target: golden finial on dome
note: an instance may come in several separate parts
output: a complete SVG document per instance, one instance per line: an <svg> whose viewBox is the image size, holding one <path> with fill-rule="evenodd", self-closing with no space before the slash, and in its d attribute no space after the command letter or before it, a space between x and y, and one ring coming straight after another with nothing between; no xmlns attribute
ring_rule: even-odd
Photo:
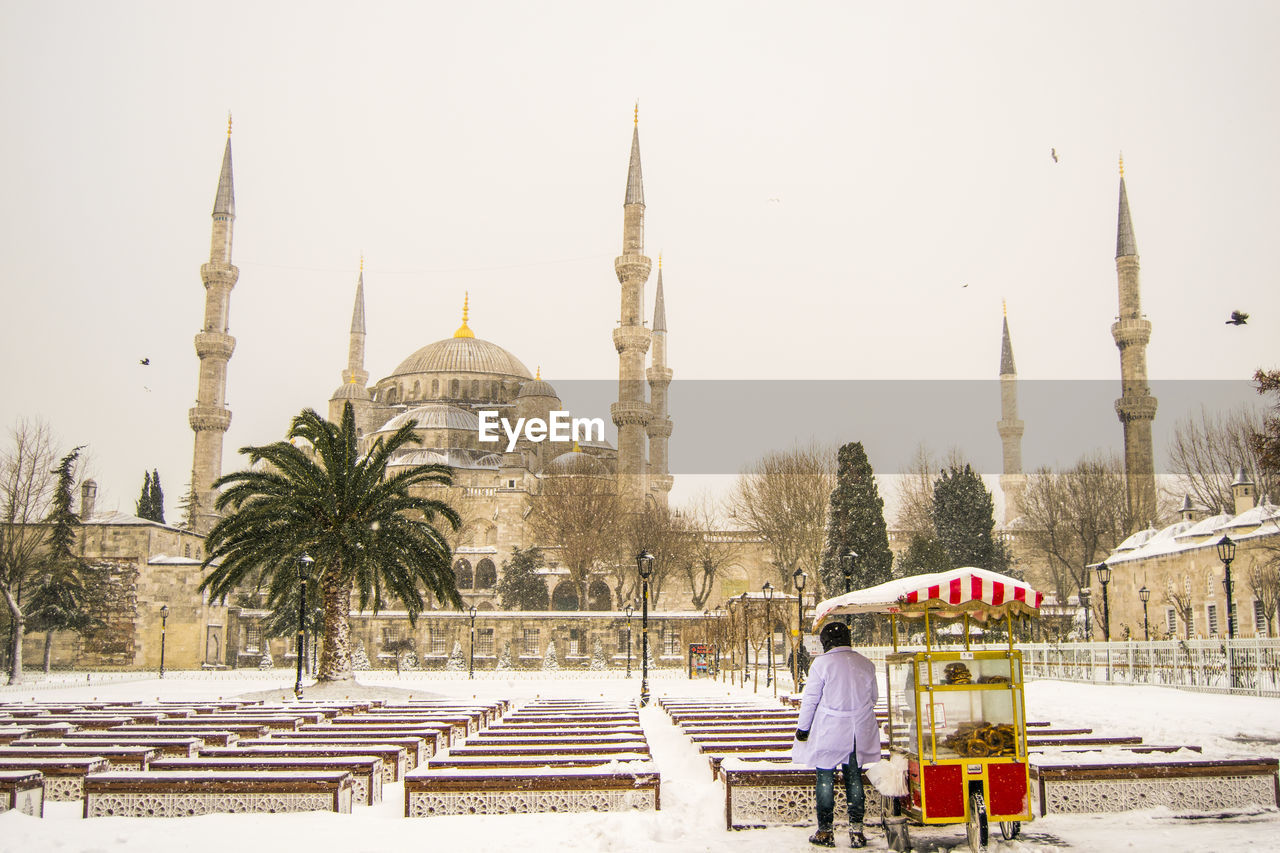
<svg viewBox="0 0 1280 853"><path fill-rule="evenodd" d="M360 257L360 272L362 275L364 267L364 256L362 251Z"/></svg>
<svg viewBox="0 0 1280 853"><path fill-rule="evenodd" d="M540 369L540 365L537 367L535 379L540 381L541 379Z"/></svg>
<svg viewBox="0 0 1280 853"><path fill-rule="evenodd" d="M464 293L464 304L462 318L462 324L454 334L453 338L475 338L474 334L468 325L469 307L469 292Z"/></svg>
<svg viewBox="0 0 1280 853"><path fill-rule="evenodd" d="M228 113L227 136L230 138L232 134L232 114L230 110Z"/></svg>
<svg viewBox="0 0 1280 853"><path fill-rule="evenodd" d="M660 250L659 254L658 263L658 267L660 271L662 267L662 253Z"/></svg>
<svg viewBox="0 0 1280 853"><path fill-rule="evenodd" d="M635 103L633 124L638 127L638 98Z"/></svg>
<svg viewBox="0 0 1280 853"><path fill-rule="evenodd" d="M1007 301L1002 298L1002 306L1003 316L1007 319Z"/></svg>
<svg viewBox="0 0 1280 853"><path fill-rule="evenodd" d="M582 451L578 441L574 440L572 446L572 452L577 453L581 453Z"/></svg>
<svg viewBox="0 0 1280 853"><path fill-rule="evenodd" d="M1122 151L1119 156L1119 173L1121 178L1125 177L1124 176L1124 163Z"/></svg>

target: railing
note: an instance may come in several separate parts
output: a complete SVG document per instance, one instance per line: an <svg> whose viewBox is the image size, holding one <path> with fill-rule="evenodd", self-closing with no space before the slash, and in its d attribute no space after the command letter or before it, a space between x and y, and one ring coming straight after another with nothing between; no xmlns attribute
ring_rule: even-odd
<svg viewBox="0 0 1280 853"><path fill-rule="evenodd" d="M1220 639L1070 643L1018 643L1015 647L1022 652L1025 677L1097 683L1167 686L1198 691L1280 698L1280 639L1245 638L1233 640ZM882 647L859 647L858 651L880 665L889 649ZM1008 646L998 643L982 645L974 644L972 648L999 650ZM956 646L941 646L941 650L956 650Z"/></svg>

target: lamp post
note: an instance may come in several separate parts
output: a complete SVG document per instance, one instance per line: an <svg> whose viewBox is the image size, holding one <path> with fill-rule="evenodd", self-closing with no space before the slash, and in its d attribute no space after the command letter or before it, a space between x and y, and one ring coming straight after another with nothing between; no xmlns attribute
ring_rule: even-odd
<svg viewBox="0 0 1280 853"><path fill-rule="evenodd" d="M642 549L636 556L637 568L642 581L642 679L640 701L640 707L645 707L649 704L648 668L649 648L648 625L648 602L649 580L652 575L654 555Z"/></svg>
<svg viewBox="0 0 1280 853"><path fill-rule="evenodd" d="M748 593L744 591L740 597L742 603L743 621L744 654L743 663L743 672L741 686L745 688L745 683L749 675L750 648L749 639L749 613L748 608L749 602Z"/></svg>
<svg viewBox="0 0 1280 853"><path fill-rule="evenodd" d="M1108 585L1110 581L1112 571L1105 561L1098 564L1096 568L1097 575L1100 582L1102 584L1104 615L1104 638L1106 642L1110 641L1109 601L1108 590Z"/></svg>
<svg viewBox="0 0 1280 853"><path fill-rule="evenodd" d="M1148 603L1150 598L1150 590L1145 585L1139 590L1138 594L1143 607L1144 619L1144 640L1149 641Z"/></svg>
<svg viewBox="0 0 1280 853"><path fill-rule="evenodd" d="M803 647L803 590L807 581L807 574L798 567L793 574L793 581L797 594L797 637L796 646L793 656L793 679L796 689L800 690L803 674L801 660L801 651Z"/></svg>
<svg viewBox="0 0 1280 853"><path fill-rule="evenodd" d="M627 678L632 678L632 634L631 621L634 609L633 604L629 602L624 606L627 622L627 648L626 652L627 660Z"/></svg>
<svg viewBox="0 0 1280 853"><path fill-rule="evenodd" d="M1235 625L1233 595L1233 587L1231 573L1231 565L1236 555L1236 545L1225 533L1217 543L1217 553L1224 566L1224 587L1227 599L1227 610L1228 632L1229 639L1235 639Z"/></svg>
<svg viewBox="0 0 1280 853"><path fill-rule="evenodd" d="M1084 609L1084 616L1086 641L1091 641L1092 639L1090 624L1090 604L1091 591L1090 587L1082 587L1079 592L1079 599L1081 607Z"/></svg>
<svg viewBox="0 0 1280 853"><path fill-rule="evenodd" d="M161 631L160 661L159 668L159 678L163 679L165 674L165 649L166 627L167 619L169 612L168 604L163 604L160 609L160 613L162 622Z"/></svg>
<svg viewBox="0 0 1280 853"><path fill-rule="evenodd" d="M851 592L851 586L854 562L859 556L851 547L848 552L842 558L842 566L845 594ZM852 615L846 615L845 619L846 625L852 626Z"/></svg>
<svg viewBox="0 0 1280 853"><path fill-rule="evenodd" d="M721 647L723 640L724 627L723 623L725 614L724 608L718 607L713 614L715 621L715 627L714 631L716 643L715 644L715 672L717 678L721 677Z"/></svg>
<svg viewBox="0 0 1280 853"><path fill-rule="evenodd" d="M304 650L304 629L307 594L307 582L310 571L314 563L314 559L304 552L298 559L298 573L300 581L300 596L299 623L297 635L297 658L296 665L295 697L300 700L303 696L302 679L302 666Z"/></svg>
<svg viewBox="0 0 1280 853"><path fill-rule="evenodd" d="M766 581L762 588L765 600L766 609L765 620L765 627L767 655L766 687L773 685L773 627L771 619L771 601L774 589L771 583Z"/></svg>
<svg viewBox="0 0 1280 853"><path fill-rule="evenodd" d="M469 679L474 679L474 663L475 641L475 622L477 613L477 609L473 603L468 609L470 624L470 643L469 666Z"/></svg>

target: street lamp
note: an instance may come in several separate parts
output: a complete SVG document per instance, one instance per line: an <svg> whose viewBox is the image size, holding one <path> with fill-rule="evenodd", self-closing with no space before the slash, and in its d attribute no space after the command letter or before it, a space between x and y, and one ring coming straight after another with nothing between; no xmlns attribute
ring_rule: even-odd
<svg viewBox="0 0 1280 853"><path fill-rule="evenodd" d="M169 609L167 604L163 604L160 609L160 613L162 622L161 631L160 661L159 670L159 678L163 679L165 672L165 648L166 626Z"/></svg>
<svg viewBox="0 0 1280 853"><path fill-rule="evenodd" d="M649 702L648 670L649 648L648 625L648 602L649 580L652 575L654 555L642 549L636 556L637 567L642 583L642 679L640 701L640 707L646 707Z"/></svg>
<svg viewBox="0 0 1280 853"><path fill-rule="evenodd" d="M1092 640L1090 624L1090 607L1091 587L1082 587L1079 592L1079 599L1081 607L1084 609L1084 629L1087 642Z"/></svg>
<svg viewBox="0 0 1280 853"><path fill-rule="evenodd" d="M631 621L634 609L633 604L629 602L624 606L627 622L627 648L626 652L627 658L627 678L632 678L632 634Z"/></svg>
<svg viewBox="0 0 1280 853"><path fill-rule="evenodd" d="M1150 598L1150 590L1144 586L1139 590L1138 595L1142 603L1144 615L1144 640L1149 641L1148 603Z"/></svg>
<svg viewBox="0 0 1280 853"><path fill-rule="evenodd" d="M794 668L793 679L796 689L800 689L803 675L801 661L801 650L803 646L803 590L807 581L807 575L801 568L797 568L793 574L793 583L797 593L797 639L793 659Z"/></svg>
<svg viewBox="0 0 1280 853"><path fill-rule="evenodd" d="M1106 642L1110 642L1109 600L1108 591L1108 587L1111 577L1112 571L1105 561L1096 565L1096 570L1098 578L1102 586L1103 595L1104 619L1104 638Z"/></svg>
<svg viewBox="0 0 1280 853"><path fill-rule="evenodd" d="M765 625L766 630L767 660L766 683L767 687L773 684L773 627L771 619L771 601L774 590L772 584L766 581L762 588L766 604Z"/></svg>
<svg viewBox="0 0 1280 853"><path fill-rule="evenodd" d="M851 547L848 552L842 557L842 565L844 584L844 591L846 594L851 592L851 586L854 562L859 556ZM852 626L852 615L846 615L845 619L846 625Z"/></svg>
<svg viewBox="0 0 1280 853"><path fill-rule="evenodd" d="M469 668L469 679L474 679L474 662L475 640L475 622L477 613L477 609L473 603L468 610L470 622L470 645Z"/></svg>
<svg viewBox="0 0 1280 853"><path fill-rule="evenodd" d="M304 552L298 559L297 565L300 582L300 594L299 623L297 635L297 645L296 678L294 691L296 699L303 699L302 676L302 665L304 650L304 629L307 593L307 583L310 572L315 560Z"/></svg>
<svg viewBox="0 0 1280 853"><path fill-rule="evenodd" d="M1236 553L1236 545L1225 533L1217 543L1217 552L1220 560L1224 566L1224 585L1227 601L1228 634L1230 639L1235 639L1235 625L1233 595L1233 587L1230 568Z"/></svg>

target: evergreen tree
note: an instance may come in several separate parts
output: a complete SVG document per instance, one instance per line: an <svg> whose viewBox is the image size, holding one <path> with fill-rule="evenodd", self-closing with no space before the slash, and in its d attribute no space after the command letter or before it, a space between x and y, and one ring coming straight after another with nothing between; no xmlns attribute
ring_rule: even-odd
<svg viewBox="0 0 1280 853"><path fill-rule="evenodd" d="M826 541L820 569L824 588L830 596L844 594L844 555L851 551L858 555L853 561L850 587L854 590L875 586L892 579L893 555L889 548L883 505L869 460L860 441L843 445L839 450L836 486L830 497Z"/></svg>
<svg viewBox="0 0 1280 853"><path fill-rule="evenodd" d="M910 538L908 547L899 559L900 576L904 577L946 571L952 567L946 548L942 544L936 537L917 533Z"/></svg>
<svg viewBox="0 0 1280 853"><path fill-rule="evenodd" d="M264 642L262 655L259 662L259 670L269 670L274 668L274 661L269 646Z"/></svg>
<svg viewBox="0 0 1280 853"><path fill-rule="evenodd" d="M514 668L512 660L512 650L510 641L503 644L501 653L496 663L495 669L498 671L512 671Z"/></svg>
<svg viewBox="0 0 1280 853"><path fill-rule="evenodd" d="M150 494L151 502L151 515L147 517L161 524L165 523L164 502L164 496L159 477L158 469L153 469L151 480L151 490Z"/></svg>
<svg viewBox="0 0 1280 853"><path fill-rule="evenodd" d="M151 520L153 514L152 505L152 482L150 473L144 471L144 482L142 486L140 496L137 500L135 514L138 518Z"/></svg>
<svg viewBox="0 0 1280 853"><path fill-rule="evenodd" d="M542 669L545 671L557 671L560 669L554 641L548 644L546 653L544 657Z"/></svg>
<svg viewBox="0 0 1280 853"><path fill-rule="evenodd" d="M990 493L970 465L966 464L961 468L953 465L943 472L934 487L933 519L938 539L946 553L951 567L976 567L998 572L1008 572L1010 556L1004 544L994 536L994 503Z"/></svg>
<svg viewBox="0 0 1280 853"><path fill-rule="evenodd" d="M352 669L355 671L367 671L371 669L371 663L363 642L356 647L352 654Z"/></svg>
<svg viewBox="0 0 1280 853"><path fill-rule="evenodd" d="M591 671L605 671L608 667L602 641L598 639L594 642L592 655L589 667Z"/></svg>
<svg viewBox="0 0 1280 853"><path fill-rule="evenodd" d="M524 550L515 547L511 557L502 564L502 575L496 587L504 610L516 610L543 611L549 609L549 598L545 582L537 571L545 566L544 558L539 548L535 547Z"/></svg>
<svg viewBox="0 0 1280 853"><path fill-rule="evenodd" d="M48 550L40 571L33 579L24 628L25 632L39 631L45 634L44 669L49 672L51 660L52 635L55 631L70 630L83 633L99 622L91 616L88 595L82 578L83 564L74 552L77 531L80 526L80 518L71 510L75 476L74 470L81 448L77 447L61 459L58 466L53 472L57 477L51 508L46 520L50 527Z"/></svg>
<svg viewBox="0 0 1280 853"><path fill-rule="evenodd" d="M464 656L460 641L455 641L450 655L446 663L445 670L454 671L464 671L468 669L467 660Z"/></svg>

